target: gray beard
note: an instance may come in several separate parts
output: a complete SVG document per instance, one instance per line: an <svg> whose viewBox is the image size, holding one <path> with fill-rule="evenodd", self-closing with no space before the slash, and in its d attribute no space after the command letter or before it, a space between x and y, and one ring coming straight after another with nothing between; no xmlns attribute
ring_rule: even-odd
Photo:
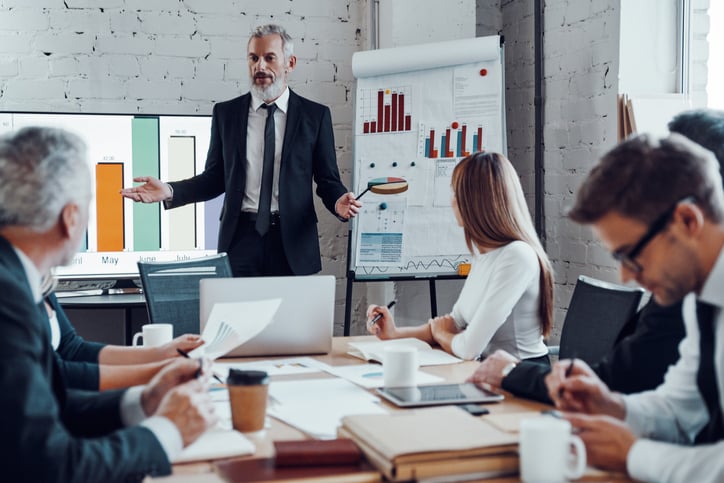
<svg viewBox="0 0 724 483"><path fill-rule="evenodd" d="M263 88L259 86L254 83L254 79L252 77L251 82L251 86L250 90L257 96L266 102L273 100L277 98L282 94L284 86L283 82L280 78L276 78L272 84L268 86Z"/></svg>

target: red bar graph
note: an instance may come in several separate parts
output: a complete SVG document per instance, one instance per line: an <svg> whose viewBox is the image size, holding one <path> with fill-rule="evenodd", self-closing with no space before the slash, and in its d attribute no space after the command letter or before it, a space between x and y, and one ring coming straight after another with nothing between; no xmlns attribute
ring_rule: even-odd
<svg viewBox="0 0 724 483"><path fill-rule="evenodd" d="M394 133L412 130L412 115L410 111L411 87L396 87L397 88L362 89L358 100L361 114L358 121L357 128L361 134Z"/></svg>

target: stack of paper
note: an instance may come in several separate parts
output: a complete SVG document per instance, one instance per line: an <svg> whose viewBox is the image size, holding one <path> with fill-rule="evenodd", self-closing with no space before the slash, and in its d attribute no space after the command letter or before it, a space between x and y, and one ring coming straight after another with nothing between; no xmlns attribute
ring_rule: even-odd
<svg viewBox="0 0 724 483"><path fill-rule="evenodd" d="M352 349L347 353L353 356L369 361L383 362L385 348L392 346L397 346L410 347L418 349L418 362L420 366L440 365L457 363L462 362L462 360L440 349L433 349L430 345L423 341L415 338L404 338L402 339L380 340L365 342L351 342L348 344Z"/></svg>

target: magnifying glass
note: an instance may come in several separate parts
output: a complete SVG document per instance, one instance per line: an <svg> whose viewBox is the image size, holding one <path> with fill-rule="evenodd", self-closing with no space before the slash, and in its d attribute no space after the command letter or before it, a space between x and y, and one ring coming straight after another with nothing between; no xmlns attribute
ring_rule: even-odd
<svg viewBox="0 0 724 483"><path fill-rule="evenodd" d="M384 177L380 178L376 178L368 181L366 189L354 199L358 200L366 193L370 191L377 194L395 194L404 192L408 190L408 183L405 179L397 177Z"/></svg>

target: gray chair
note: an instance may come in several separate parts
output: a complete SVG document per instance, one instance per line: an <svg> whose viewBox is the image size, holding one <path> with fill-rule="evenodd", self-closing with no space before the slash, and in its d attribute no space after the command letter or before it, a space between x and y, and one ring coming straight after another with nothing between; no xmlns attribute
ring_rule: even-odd
<svg viewBox="0 0 724 483"><path fill-rule="evenodd" d="M560 346L549 347L550 354L557 355L561 358L580 358L589 364L595 364L611 351L623 326L635 316L644 291L643 289L623 286L579 275L568 309L561 332Z"/></svg>
<svg viewBox="0 0 724 483"><path fill-rule="evenodd" d="M137 262L138 266L150 321L152 323L172 323L174 327L174 337L187 333L199 333L200 329L199 310L199 283L201 279L232 276L230 264L226 253L185 261L159 262Z"/></svg>

